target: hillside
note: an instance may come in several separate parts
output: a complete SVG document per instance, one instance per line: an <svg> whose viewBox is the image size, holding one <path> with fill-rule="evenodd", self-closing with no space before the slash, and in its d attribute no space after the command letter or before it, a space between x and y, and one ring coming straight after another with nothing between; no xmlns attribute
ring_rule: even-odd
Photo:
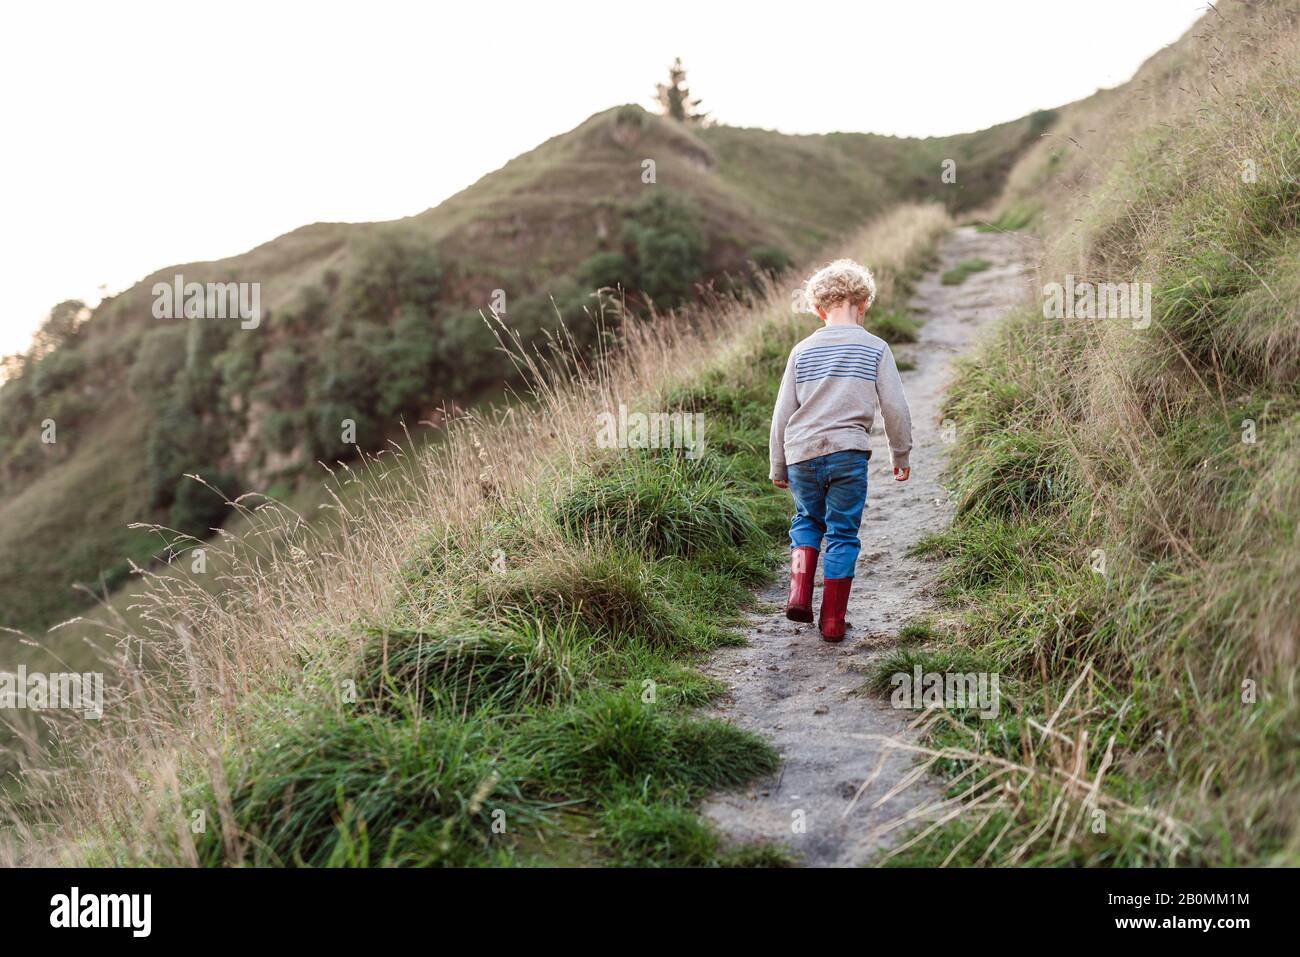
<svg viewBox="0 0 1300 957"><path fill-rule="evenodd" d="M931 816L895 820L892 847L854 831L855 862L976 866L1294 865L1300 858L1300 708L1295 695L1300 497L1300 3L1224 0L1124 86L1063 108L1045 140L1022 153L989 211L898 202L828 248L872 264L881 285L868 325L895 340L918 414L917 476L871 498L854 630L843 646L797 637L779 610L753 600L783 556L790 500L766 479L768 420L789 349L814 323L792 311L784 283L756 274L752 296L666 318L640 309L617 327L619 348L589 352L577 337L534 375L529 400L453 419L433 445L363 457L334 479L340 496L315 524L278 505L245 515L239 534L212 542L230 588L218 596L182 575L153 575L140 585L143 614L105 629L119 653L103 721L62 720L62 753L21 757L39 769L0 802L0 862L212 866L784 866L808 790L840 829L854 802L879 807L904 780L919 779ZM722 250L799 234L785 201L808 158L835 184L844 159L873 147L905 196L907 168L951 148L846 136L793 140L779 159L762 131L665 131L684 150L679 175L717 186L709 201L751 210L756 231ZM866 739L855 713L910 727L902 744L925 763L887 778L848 779L844 762L782 756L755 716L757 698L786 742L829 731L841 696L863 698L835 716L842 740ZM705 416L708 454L694 458L679 448L600 448L592 422L619 407ZM893 675L998 676L1002 695L990 713L944 703L915 714L885 704ZM1151 314L1131 316L1045 312L1052 283L1150 283ZM624 249L598 249L571 268L635 264L641 239L682 253L681 205L635 210ZM749 804L772 798L767 832L729 842L699 811L721 791ZM427 292L432 273L408 245L385 287ZM366 309L364 257L357 255L332 292ZM1032 304L1000 316L1024 274L1035 271ZM626 136L616 112L594 119L589 135ZM947 448L946 494L922 470ZM564 138L546 145L536 172L563 162ZM976 156L994 157L996 136L961 141ZM984 321L991 329L972 353L955 352ZM946 313L919 328L918 299ZM753 626L743 655L734 651L748 610ZM477 221L462 195L457 233ZM775 797L787 765L799 790ZM540 185L524 163L508 176ZM704 711L727 699L726 721ZM949 357L957 377L939 387Z"/></svg>
<svg viewBox="0 0 1300 957"><path fill-rule="evenodd" d="M496 304L508 329L526 342L542 342L562 315L580 347L590 348L617 324L616 312L590 298L595 287L623 287L632 308L673 306L692 298L699 283L723 292L750 289L761 274L805 257L842 231L902 200L936 196L958 211L989 201L1013 161L1040 133L1050 114L1040 114L967 136L918 141L856 133L800 137L725 127L689 129L629 106L606 111L507 164L431 210L395 223L309 225L230 259L162 268L84 317L73 303L57 309L30 355L7 359L0 394L0 624L33 631L69 614L86 601L73 583L110 590L125 581L131 562L146 566L163 544L156 534L126 528L129 522L154 523L202 537L228 514L222 498L183 476L197 473L231 497L248 490L290 495L326 463L380 448L407 425L440 419L439 410L497 395L513 371L479 313ZM188 282L260 283L261 322L247 330L234 321L154 319L154 283L170 283L178 273ZM958 183L936 187L943 158L958 162ZM57 425L54 443L42 442L44 422ZM643 182L644 160L654 160L655 182Z"/></svg>
<svg viewBox="0 0 1300 957"><path fill-rule="evenodd" d="M750 586L770 576L774 537L786 521L782 496L766 479L766 419L790 343L808 332L811 317L792 313L785 289L767 284L754 301L693 312L691 323L630 319L623 350L604 354L594 375L573 381L557 368L545 374L532 404L449 423L443 443L401 459L366 459L348 503L309 527L281 507L261 510L240 536L212 543L235 587L219 599L180 574L142 582L140 603L149 613L107 632L122 649L101 722L64 723L70 762L24 778L28 791L0 802L0 863L61 860L127 864L237 865L781 864L786 855L765 845L726 849L693 810L700 796L776 766L773 748L754 735L694 713L722 689L694 668L703 652L730 643ZM903 205L847 237L843 250L874 263L883 307L895 307L950 219L941 207ZM708 453L697 460L671 448L601 449L592 437L594 418L619 404L706 416ZM203 828L173 826L199 813Z"/></svg>
<svg viewBox="0 0 1300 957"><path fill-rule="evenodd" d="M965 364L943 411L958 436L949 467L958 516L921 549L943 562L944 606L913 631L926 640L885 662L881 670L918 667L1000 672L1017 705L997 722L935 722L929 741L959 785L966 811L903 859L909 863L1012 863L1152 866L1294 864L1300 859L1300 712L1295 691L1300 619L1295 583L1300 545L1300 178L1300 5L1293 2L1217 3L1187 35L1146 62L1130 84L1065 108L1055 129L1018 162L995 212L1002 227L1031 226L1045 244L1038 276L1045 298L1007 318L994 338ZM1045 313L1048 288L1068 282L1148 285L1153 308L1143 317L1080 309L1073 317ZM995 800L1010 788L1021 798L1013 808Z"/></svg>

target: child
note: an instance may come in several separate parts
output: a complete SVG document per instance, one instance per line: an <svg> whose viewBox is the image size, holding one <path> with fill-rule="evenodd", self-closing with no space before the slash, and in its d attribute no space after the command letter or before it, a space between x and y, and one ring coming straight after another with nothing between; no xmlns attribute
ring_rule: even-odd
<svg viewBox="0 0 1300 957"><path fill-rule="evenodd" d="M825 641L838 642L844 638L846 608L860 546L859 529L867 492L867 464L870 457L869 432L879 407L889 442L894 479L905 482L910 475L909 456L912 445L910 414L893 354L886 343L860 325L876 294L875 280L867 269L846 258L817 271L804 286L808 301L825 325L795 346L788 361L773 414L770 439L771 481L792 492L797 508L791 524L791 590L785 616L794 621L811 622L813 581L819 550L825 538L823 598L818 627Z"/></svg>

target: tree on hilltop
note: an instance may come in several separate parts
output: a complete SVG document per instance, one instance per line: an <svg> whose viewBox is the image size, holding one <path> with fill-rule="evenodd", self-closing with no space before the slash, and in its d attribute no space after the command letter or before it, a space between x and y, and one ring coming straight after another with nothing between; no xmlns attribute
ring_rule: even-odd
<svg viewBox="0 0 1300 957"><path fill-rule="evenodd" d="M704 122L708 114L697 109L702 99L692 99L686 81L686 71L679 56L669 69L669 82L657 84L657 99L664 115L684 124L698 124Z"/></svg>

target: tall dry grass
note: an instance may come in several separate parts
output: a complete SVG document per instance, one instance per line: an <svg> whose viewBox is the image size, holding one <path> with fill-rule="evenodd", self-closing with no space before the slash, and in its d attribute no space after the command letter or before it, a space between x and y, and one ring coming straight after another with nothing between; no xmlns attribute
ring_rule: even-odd
<svg viewBox="0 0 1300 957"><path fill-rule="evenodd" d="M1010 725L936 727L930 756L978 787L952 807L939 863L1253 863L1297 860L1300 777L1294 745L1300 718L1296 663L1300 644L1300 607L1297 603L1300 425L1294 358L1300 348L1300 262L1296 242L1300 211L1300 3L1219 3L1180 41L1151 59L1130 84L1065 109L1061 122L1012 170L1002 210L1036 209L1044 244L1039 281L1140 282L1153 287L1154 315L1147 329L1118 321L1051 321L1036 313L1013 317L963 375L947 410L959 424L955 477L962 505L956 525L929 549L950 560L946 572L958 614L953 642L1023 681ZM1079 826L1100 811L1103 828Z"/></svg>
<svg viewBox="0 0 1300 957"><path fill-rule="evenodd" d="M246 531L202 544L220 577L219 588L206 587L190 574L140 570L134 621L119 617L104 630L111 680L102 722L58 723L53 754L33 747L25 757L20 789L0 803L0 862L7 864L199 863L181 793L195 777L210 779L230 863L245 860L225 778L225 755L265 744L248 738L248 727L270 694L328 678L360 652L367 626L386 621L398 607L434 618L491 559L489 528L505 521L522 532L530 553L560 552L565 542L544 539L549 525L535 512L540 491L570 483L594 464L598 414L647 401L713 367L744 362L762 326L792 322L792 279L770 286L751 303L715 302L672 316L622 317L618 346L584 359L561 336L550 350L528 353L501 327L502 341L530 382L527 394L501 408L451 419L439 444L417 452L398 446L355 463L329 466L328 502L317 515L300 515L283 502L250 494L228 503L244 517ZM906 206L872 222L833 251L862 258L877 271L883 300L951 222L939 206ZM440 571L413 587L413 561ZM177 540L176 552L186 562L196 542Z"/></svg>

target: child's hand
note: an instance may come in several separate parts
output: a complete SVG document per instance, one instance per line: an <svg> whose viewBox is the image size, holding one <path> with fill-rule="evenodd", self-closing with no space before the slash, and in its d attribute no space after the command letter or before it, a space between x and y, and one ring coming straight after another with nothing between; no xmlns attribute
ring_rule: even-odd
<svg viewBox="0 0 1300 957"><path fill-rule="evenodd" d="M893 468L893 474L896 481L903 482L907 481L910 475L910 467L903 468Z"/></svg>
<svg viewBox="0 0 1300 957"><path fill-rule="evenodd" d="M788 480L778 479L773 479L772 481L775 486L782 489L788 489L789 485Z"/></svg>

